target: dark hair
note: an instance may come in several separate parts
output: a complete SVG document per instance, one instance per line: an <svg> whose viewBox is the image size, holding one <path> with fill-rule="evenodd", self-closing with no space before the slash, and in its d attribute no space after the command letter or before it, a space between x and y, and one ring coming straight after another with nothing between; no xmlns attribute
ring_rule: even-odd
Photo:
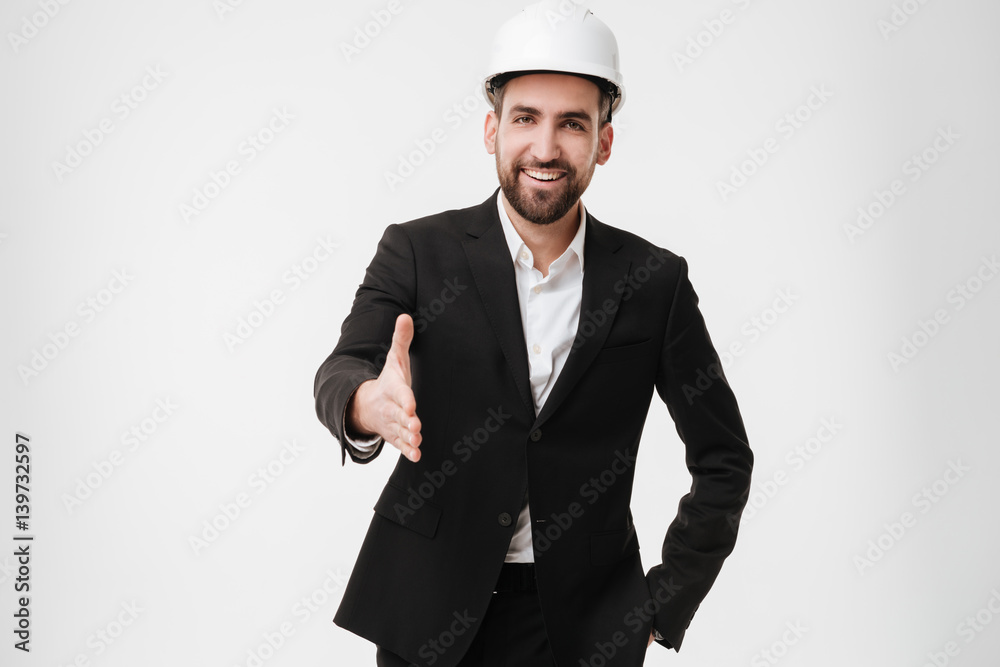
<svg viewBox="0 0 1000 667"><path fill-rule="evenodd" d="M614 101L618 96L617 86L606 80L598 77L587 75L545 70L535 70L513 73L515 74L502 74L495 77L490 81L494 100L494 109L499 121L501 117L503 97L506 84L513 79L528 74L549 73L568 74L589 80L600 89L600 95L598 118L604 120L599 122L611 122L611 108Z"/></svg>

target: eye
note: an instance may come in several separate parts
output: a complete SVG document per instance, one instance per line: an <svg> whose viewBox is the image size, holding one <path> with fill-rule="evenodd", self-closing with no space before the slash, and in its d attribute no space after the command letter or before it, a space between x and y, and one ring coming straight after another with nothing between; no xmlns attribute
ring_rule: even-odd
<svg viewBox="0 0 1000 667"><path fill-rule="evenodd" d="M513 119L513 124L526 124L532 120L529 116L521 116Z"/></svg>
<svg viewBox="0 0 1000 667"><path fill-rule="evenodd" d="M584 129L582 125L575 121L570 121L565 124L569 129L576 130L582 130Z"/></svg>

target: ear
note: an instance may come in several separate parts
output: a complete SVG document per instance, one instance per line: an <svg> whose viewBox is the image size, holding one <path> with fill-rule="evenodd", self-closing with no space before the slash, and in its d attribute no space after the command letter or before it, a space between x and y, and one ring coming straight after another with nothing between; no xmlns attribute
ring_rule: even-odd
<svg viewBox="0 0 1000 667"><path fill-rule="evenodd" d="M498 122L496 114L494 110L489 110L486 116L484 130L484 144L488 153L492 155L496 153L496 135L498 128Z"/></svg>
<svg viewBox="0 0 1000 667"><path fill-rule="evenodd" d="M597 164L604 165L609 159L614 136L613 128L611 122L604 122L600 127L598 135L598 147Z"/></svg>

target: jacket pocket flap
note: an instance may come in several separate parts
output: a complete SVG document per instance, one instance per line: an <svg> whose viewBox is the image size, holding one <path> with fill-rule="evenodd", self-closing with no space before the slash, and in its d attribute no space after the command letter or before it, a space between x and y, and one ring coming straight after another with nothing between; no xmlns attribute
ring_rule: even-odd
<svg viewBox="0 0 1000 667"><path fill-rule="evenodd" d="M400 525L427 537L432 538L436 532L442 509L416 494L409 494L405 491L394 486L387 484L374 507L374 511L381 516Z"/></svg>
<svg viewBox="0 0 1000 667"><path fill-rule="evenodd" d="M639 546L634 527L626 529L602 532L591 535L591 564L596 565L609 565L617 562L622 559L639 551Z"/></svg>
<svg viewBox="0 0 1000 667"><path fill-rule="evenodd" d="M640 342L601 348L594 360L594 364L613 363L620 363L629 360L639 358L649 354L651 349L652 339L648 338Z"/></svg>

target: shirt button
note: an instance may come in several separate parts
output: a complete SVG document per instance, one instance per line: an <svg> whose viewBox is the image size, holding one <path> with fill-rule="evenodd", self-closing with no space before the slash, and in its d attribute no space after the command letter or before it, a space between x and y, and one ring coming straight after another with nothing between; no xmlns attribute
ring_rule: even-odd
<svg viewBox="0 0 1000 667"><path fill-rule="evenodd" d="M541 351L541 347L537 344L533 345L532 351L536 354L539 354Z"/></svg>
<svg viewBox="0 0 1000 667"><path fill-rule="evenodd" d="M536 285L533 289L534 293L539 295L542 291L542 286L540 285Z"/></svg>
<svg viewBox="0 0 1000 667"><path fill-rule="evenodd" d="M506 512L503 512L498 515L498 522L501 526L505 527L510 526L512 522L512 518L510 514Z"/></svg>
<svg viewBox="0 0 1000 667"><path fill-rule="evenodd" d="M522 250L520 254L520 258L524 260L528 260L529 259L529 255L527 251L523 250Z"/></svg>
<svg viewBox="0 0 1000 667"><path fill-rule="evenodd" d="M530 435L530 439L535 442L539 441L541 439L541 435L542 435L540 430L534 430Z"/></svg>

